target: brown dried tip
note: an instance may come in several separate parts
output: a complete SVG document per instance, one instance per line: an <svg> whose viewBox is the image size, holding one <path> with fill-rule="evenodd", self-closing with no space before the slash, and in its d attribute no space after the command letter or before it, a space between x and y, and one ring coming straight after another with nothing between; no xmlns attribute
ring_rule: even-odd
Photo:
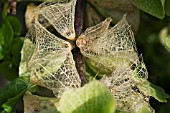
<svg viewBox="0 0 170 113"><path fill-rule="evenodd" d="M87 36L83 35L81 35L76 41L76 43L77 47L82 48L86 46L89 39Z"/></svg>

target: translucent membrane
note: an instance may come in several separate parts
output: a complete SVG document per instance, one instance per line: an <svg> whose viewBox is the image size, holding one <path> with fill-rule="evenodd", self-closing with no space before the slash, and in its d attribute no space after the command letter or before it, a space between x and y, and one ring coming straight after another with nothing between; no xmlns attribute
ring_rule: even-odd
<svg viewBox="0 0 170 113"><path fill-rule="evenodd" d="M109 27L111 20L112 22L111 18L108 18L102 22L96 25L86 29L84 33L80 36L76 42L77 46L80 48L81 52L87 60L88 64L89 64L95 68L101 70L104 68L105 70L105 75L100 81L106 85L110 90L114 96L117 101L117 109L121 111L132 112L138 113L143 107L147 107L150 111L154 112L154 110L150 107L149 102L149 89L145 88L145 92L140 90L140 86L147 81L148 75L145 65L142 60L142 56L138 57L134 36L130 26L126 20L126 15L124 15L124 17L113 27ZM110 71L108 74L106 71Z"/></svg>
<svg viewBox="0 0 170 113"><path fill-rule="evenodd" d="M81 81L77 72L71 51L71 46L68 42L57 37L48 31L40 24L36 18L34 24L26 36L22 51L22 57L24 57L24 58L21 59L21 65L24 64L20 69L20 74L24 72L22 70L25 65L25 70L29 71L30 75L30 81L38 85L43 86L53 91L56 97L60 97L62 93L66 90L70 88L80 87ZM23 56L27 56L28 54L29 58L25 59L26 58ZM32 48L29 46L32 45Z"/></svg>

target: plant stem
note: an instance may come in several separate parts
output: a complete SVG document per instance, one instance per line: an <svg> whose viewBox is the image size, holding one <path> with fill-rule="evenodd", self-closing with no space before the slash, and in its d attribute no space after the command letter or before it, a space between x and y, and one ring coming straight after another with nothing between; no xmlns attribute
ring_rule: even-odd
<svg viewBox="0 0 170 113"><path fill-rule="evenodd" d="M80 34L81 34L83 30L82 31L83 27L83 14L84 16L83 11L83 2L85 1L81 0L77 0L76 6L75 19L75 23L76 39L77 39ZM86 82L87 84L86 74L85 65L82 54L81 53L79 48L77 47L76 47L75 51L76 59L75 57L76 67L78 72L81 80L81 85L83 86Z"/></svg>

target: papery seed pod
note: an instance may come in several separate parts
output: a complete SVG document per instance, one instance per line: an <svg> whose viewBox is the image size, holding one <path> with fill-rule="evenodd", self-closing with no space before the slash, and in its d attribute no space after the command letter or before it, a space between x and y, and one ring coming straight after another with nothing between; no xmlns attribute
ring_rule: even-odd
<svg viewBox="0 0 170 113"><path fill-rule="evenodd" d="M75 40L75 31L74 26L75 10L76 0L72 0L69 2L53 2L55 3L48 2L50 3L46 2L45 2L41 4L36 12L37 13L45 17L54 28L64 37L71 40Z"/></svg>
<svg viewBox="0 0 170 113"><path fill-rule="evenodd" d="M43 86L53 91L53 92L56 97L60 97L62 93L66 90L70 88L73 88L80 87L81 81L77 72L71 51L71 46L68 42L57 37L48 31L38 22L37 18L35 18L35 23L26 36L25 42L29 42L29 43L25 43L22 50L22 57L27 55L30 56L25 62L23 57L20 65L24 64L22 63L24 62L25 63L23 67L26 66L26 69L29 73L31 82L41 86ZM32 52L28 53L23 50L29 50L31 49L29 44L32 40L32 42L34 46L33 54ZM27 40L32 39L31 41ZM25 46L28 45L28 48ZM22 70L22 68L19 69ZM20 71L20 72L24 73L21 71Z"/></svg>
<svg viewBox="0 0 170 113"><path fill-rule="evenodd" d="M151 112L155 111L150 107L149 102L149 95L146 93L150 91L139 90L142 88L138 86L140 86L147 80L148 76L148 74L145 66L142 60L140 59L143 57L138 57L138 55L134 36L129 24L128 24L126 20L126 16L124 14L124 17L113 27L109 28L109 25L111 21L111 18L107 18L106 20L95 26L88 28L83 34L79 36L76 42L77 46L80 48L81 52L85 58L86 62L90 65L91 69L97 73L100 73L105 74L100 81L106 85L110 90L117 101L117 109L121 111L138 113L143 107L147 107Z"/></svg>
<svg viewBox="0 0 170 113"><path fill-rule="evenodd" d="M138 57L137 49L136 48L135 39L132 31L129 24L128 24L126 20L126 16L124 14L124 17L113 27L109 28L109 25L111 21L111 18L108 18L95 26L86 29L84 33L79 36L76 42L77 45L80 49L87 62L93 70L97 73L104 73L108 74L113 72L112 71L120 67L127 67L128 64L129 66L129 62L135 62Z"/></svg>
<svg viewBox="0 0 170 113"><path fill-rule="evenodd" d="M109 88L117 102L117 109L124 112L130 112L137 113L144 107L145 107L150 111L153 113L154 113L154 109L149 105L149 100L150 96L149 91L151 89L143 87L143 84L145 84L147 80L148 76L148 74L145 66L143 62L138 60L137 58L137 63L133 63L130 65L125 69L119 68L113 72L110 76L103 76L101 80L100 81L106 85Z"/></svg>

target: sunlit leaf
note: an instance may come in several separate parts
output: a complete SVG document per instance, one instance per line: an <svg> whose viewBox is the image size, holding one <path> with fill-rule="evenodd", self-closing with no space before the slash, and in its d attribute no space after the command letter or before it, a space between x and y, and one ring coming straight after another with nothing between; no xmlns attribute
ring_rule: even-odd
<svg viewBox="0 0 170 113"><path fill-rule="evenodd" d="M170 28L166 27L162 29L159 35L161 42L170 53L170 31L169 33L170 29Z"/></svg>
<svg viewBox="0 0 170 113"><path fill-rule="evenodd" d="M88 84L87 84L81 88L75 89L71 89L64 93L61 98L59 104L58 110L62 113L113 113L115 110L115 101L112 94L110 92L107 88L107 87L103 85L104 84L98 82L94 80Z"/></svg>

